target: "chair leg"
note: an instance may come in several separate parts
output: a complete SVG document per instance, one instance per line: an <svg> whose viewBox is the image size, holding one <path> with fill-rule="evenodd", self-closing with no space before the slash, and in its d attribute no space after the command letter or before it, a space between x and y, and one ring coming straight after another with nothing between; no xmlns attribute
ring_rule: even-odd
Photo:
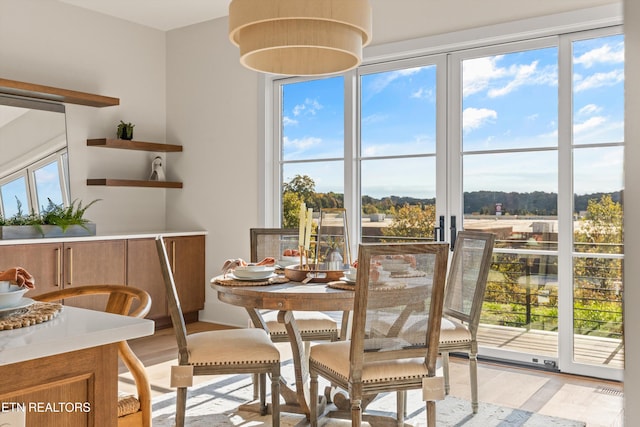
<svg viewBox="0 0 640 427"><path fill-rule="evenodd" d="M448 395L450 391L449 367L449 353L447 352L443 352L441 353L442 359L443 373L445 386L445 394Z"/></svg>
<svg viewBox="0 0 640 427"><path fill-rule="evenodd" d="M318 417L318 409L317 398L315 399L311 398L309 402L310 416L310 427L317 427ZM312 397L318 396L318 374L314 371L310 369L310 391L309 395Z"/></svg>
<svg viewBox="0 0 640 427"><path fill-rule="evenodd" d="M434 401L427 401L426 404L426 415L427 427L436 427L436 402Z"/></svg>
<svg viewBox="0 0 640 427"><path fill-rule="evenodd" d="M406 389L401 391L397 391L397 427L404 427L404 420L406 412Z"/></svg>
<svg viewBox="0 0 640 427"><path fill-rule="evenodd" d="M272 427L280 427L280 368L279 363L273 370L271 376L271 383L272 405Z"/></svg>
<svg viewBox="0 0 640 427"><path fill-rule="evenodd" d="M473 351L469 353L470 382L471 384L471 397L472 411L475 415L478 411L478 390L477 367L477 352Z"/></svg>
<svg viewBox="0 0 640 427"><path fill-rule="evenodd" d="M253 401L258 400L259 396L259 375L257 374L252 374L253 394Z"/></svg>
<svg viewBox="0 0 640 427"><path fill-rule="evenodd" d="M352 397L351 404L351 413L352 427L361 427L362 423L362 412L361 399L353 399Z"/></svg>
<svg viewBox="0 0 640 427"><path fill-rule="evenodd" d="M259 386L260 392L259 390L260 408L260 414L264 416L268 413L268 408L266 402L266 373L260 373L259 376Z"/></svg>
<svg viewBox="0 0 640 427"><path fill-rule="evenodd" d="M176 408L176 413L175 417L176 423L176 427L184 427L185 423L186 402L187 398L187 387L181 387L177 389Z"/></svg>

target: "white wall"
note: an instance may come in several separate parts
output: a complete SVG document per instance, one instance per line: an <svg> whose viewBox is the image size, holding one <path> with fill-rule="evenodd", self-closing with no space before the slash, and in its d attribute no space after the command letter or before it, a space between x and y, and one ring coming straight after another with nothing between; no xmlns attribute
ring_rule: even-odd
<svg viewBox="0 0 640 427"><path fill-rule="evenodd" d="M466 29L522 19L536 16L540 16L615 3L621 3L621 0L534 0L454 0L398 0L394 1L384 0L371 0L373 11L373 32L372 45L452 32Z"/></svg>
<svg viewBox="0 0 640 427"><path fill-rule="evenodd" d="M167 36L167 101L168 109L167 132L168 138L185 144L184 152L171 158L185 183L184 190L168 194L167 223L170 228L177 228L197 226L208 231L206 251L206 278L218 275L225 258L249 258L249 228L258 226L257 203L257 103L257 74L239 66L237 50L228 42L226 19L220 19L169 32ZM200 318L229 324L246 325L245 312L217 301L215 294L207 285L206 308Z"/></svg>
<svg viewBox="0 0 640 427"><path fill-rule="evenodd" d="M42 0L0 0L0 77L15 80L82 91L120 98L121 106L101 108L67 105L67 130L71 176L71 196L87 203L96 198L104 199L87 210L86 216L97 223L99 233L161 230L165 228L165 193L173 190L153 189L88 187L85 179L106 177L140 179L148 178L152 153L86 147L86 138L115 137L116 124L122 119L135 123L134 136L139 140L165 142L166 99L165 94L165 33L54 1Z"/></svg>
<svg viewBox="0 0 640 427"><path fill-rule="evenodd" d="M625 286L624 305L625 343L625 371L624 375L625 425L630 426L638 425L640 418L640 366L637 361L640 360L640 339L636 330L640 322L640 311L637 306L640 301L640 288L637 284L640 273L640 263L637 262L640 257L640 223L638 219L640 212L640 168L636 167L640 159L640 125L638 119L640 115L640 78L640 58L637 54L640 50L640 28L637 24L640 20L640 3L636 0L624 0L625 38L625 138L626 142L625 153L625 183L624 206L625 260L624 268Z"/></svg>

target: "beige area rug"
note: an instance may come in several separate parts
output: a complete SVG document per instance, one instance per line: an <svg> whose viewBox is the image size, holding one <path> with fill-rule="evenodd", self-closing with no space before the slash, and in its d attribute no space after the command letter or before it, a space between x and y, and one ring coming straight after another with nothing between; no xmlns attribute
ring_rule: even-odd
<svg viewBox="0 0 640 427"><path fill-rule="evenodd" d="M238 410L239 405L251 399L253 390L250 376L246 375L213 376L213 380L189 389L187 404L186 427L232 427L237 426L250 427L271 426L271 417ZM526 411L498 406L481 402L478 414L472 415L469 402L448 395L445 400L437 402L437 426L442 427L563 427L586 426L583 422L569 420L541 415ZM170 427L174 426L175 392L153 399L153 427ZM421 393L415 390L409 392L405 426L426 427L425 405L421 400ZM377 398L367 409L369 414L395 416L395 394L386 393ZM281 413L281 427L299 427L309 425L304 416L295 414ZM351 422L323 417L318 424L322 427L334 427L350 426ZM336 408L329 404L329 409Z"/></svg>

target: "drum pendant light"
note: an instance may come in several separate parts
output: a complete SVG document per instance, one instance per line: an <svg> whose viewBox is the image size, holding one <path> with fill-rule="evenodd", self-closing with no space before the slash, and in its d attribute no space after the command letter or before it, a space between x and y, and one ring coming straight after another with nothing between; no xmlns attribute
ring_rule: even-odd
<svg viewBox="0 0 640 427"><path fill-rule="evenodd" d="M368 0L232 0L229 6L229 39L240 48L240 63L246 67L256 71L275 74L307 76L340 73L357 67L362 62L362 49L371 41L371 7Z"/></svg>

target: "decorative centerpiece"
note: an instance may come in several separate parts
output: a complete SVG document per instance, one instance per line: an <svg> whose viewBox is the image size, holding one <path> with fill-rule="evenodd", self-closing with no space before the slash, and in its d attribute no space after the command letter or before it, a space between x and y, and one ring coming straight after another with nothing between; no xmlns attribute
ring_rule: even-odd
<svg viewBox="0 0 640 427"><path fill-rule="evenodd" d="M303 202L300 209L299 224L299 233L300 259L298 265L292 265L285 268L285 275L288 279L306 283L310 281L317 282L328 282L338 280L343 276L345 267L350 265L350 253L347 222L345 209L321 209L319 219L317 238L315 242L315 263L304 263L303 256L310 260L310 244L311 230L313 225L312 218L313 208L307 208Z"/></svg>

